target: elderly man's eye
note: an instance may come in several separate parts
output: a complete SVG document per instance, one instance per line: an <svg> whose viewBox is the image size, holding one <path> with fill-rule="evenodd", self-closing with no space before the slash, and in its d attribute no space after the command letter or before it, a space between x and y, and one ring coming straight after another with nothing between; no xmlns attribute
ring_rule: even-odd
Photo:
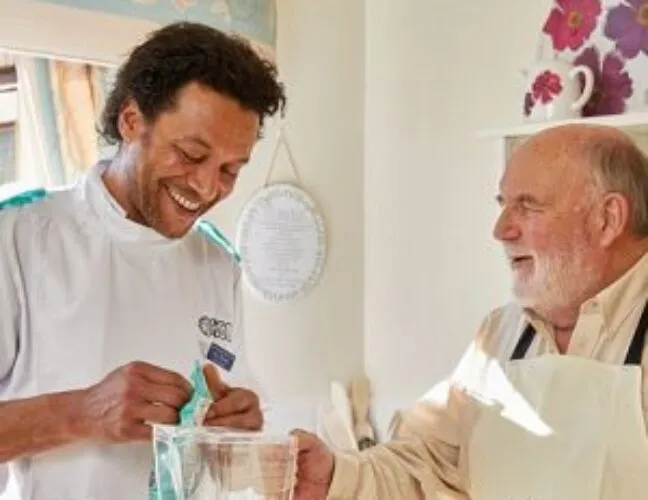
<svg viewBox="0 0 648 500"><path fill-rule="evenodd" d="M523 213L536 213L541 211L541 207L531 202L524 202L519 204L519 210Z"/></svg>

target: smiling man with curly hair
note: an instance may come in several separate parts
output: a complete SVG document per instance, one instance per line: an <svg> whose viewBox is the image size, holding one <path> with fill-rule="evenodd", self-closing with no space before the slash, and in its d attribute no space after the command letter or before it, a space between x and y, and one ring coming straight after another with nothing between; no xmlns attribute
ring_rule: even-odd
<svg viewBox="0 0 648 500"><path fill-rule="evenodd" d="M206 413L206 424L253 430L262 428L264 418L255 381L247 364L241 314L241 281L237 255L218 230L201 216L232 193L260 135L265 118L283 110L286 100L274 66L259 56L247 42L203 25L184 22L163 27L134 49L119 71L102 115L103 136L118 147L115 157L94 166L78 184L52 192L35 191L0 204L0 331L0 484L9 466L16 476L22 499L146 499L151 461L151 423L173 424L193 391L187 377L196 358L202 360L215 401Z"/></svg>

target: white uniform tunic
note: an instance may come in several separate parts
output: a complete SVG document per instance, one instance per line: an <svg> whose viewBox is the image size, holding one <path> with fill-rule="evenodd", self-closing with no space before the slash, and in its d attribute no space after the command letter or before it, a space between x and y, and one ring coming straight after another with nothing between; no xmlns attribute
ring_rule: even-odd
<svg viewBox="0 0 648 500"><path fill-rule="evenodd" d="M193 360L208 356L221 367L223 378L231 384L257 389L246 362L241 315L240 271L234 257L197 227L184 238L172 240L129 220L108 193L101 178L104 167L100 164L75 186L47 194L44 198L20 207L8 207L0 211L0 400L8 400L86 387L100 381L109 371L135 360L145 361L189 376ZM100 445L84 442L11 463L23 500L139 500L146 498L152 455L151 444Z"/></svg>

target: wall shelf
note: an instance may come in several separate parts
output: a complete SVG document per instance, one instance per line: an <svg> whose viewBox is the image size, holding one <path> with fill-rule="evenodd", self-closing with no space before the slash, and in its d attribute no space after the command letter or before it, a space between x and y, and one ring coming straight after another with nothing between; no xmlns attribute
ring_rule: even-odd
<svg viewBox="0 0 648 500"><path fill-rule="evenodd" d="M493 140L496 154L496 163L500 168L504 167L513 150L521 144L530 136L548 128L568 124L592 124L616 127L625 132L648 154L648 111L638 111L623 114L561 120L522 124L506 128L479 130L477 134L478 138Z"/></svg>
<svg viewBox="0 0 648 500"><path fill-rule="evenodd" d="M485 138L504 138L527 137L548 128L561 125L575 123L603 125L617 127L632 133L641 132L645 133L648 132L648 111L643 111L615 115L601 116L574 119L570 120L550 121L535 123L527 123L512 127L495 129L489 129L478 131L478 137Z"/></svg>

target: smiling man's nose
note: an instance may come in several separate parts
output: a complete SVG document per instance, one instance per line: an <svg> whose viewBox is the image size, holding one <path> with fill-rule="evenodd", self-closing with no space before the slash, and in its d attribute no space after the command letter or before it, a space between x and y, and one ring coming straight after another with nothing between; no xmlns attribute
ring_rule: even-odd
<svg viewBox="0 0 648 500"><path fill-rule="evenodd" d="M200 165L189 177L188 184L191 189L200 197L202 202L208 202L216 198L221 190L221 175L219 169L210 165Z"/></svg>

